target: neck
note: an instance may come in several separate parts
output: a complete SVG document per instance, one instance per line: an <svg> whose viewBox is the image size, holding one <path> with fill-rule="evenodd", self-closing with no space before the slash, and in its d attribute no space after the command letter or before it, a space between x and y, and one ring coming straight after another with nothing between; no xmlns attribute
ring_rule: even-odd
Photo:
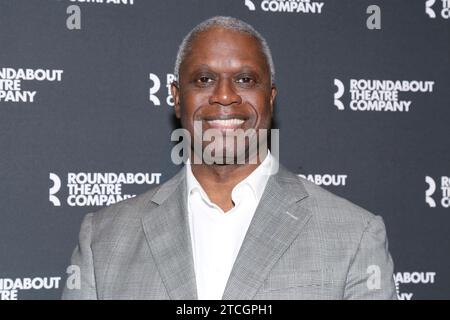
<svg viewBox="0 0 450 320"><path fill-rule="evenodd" d="M211 185L218 184L222 186L229 185L233 187L248 176L258 167L261 162L254 164L246 164L236 165L238 164L221 165L191 164L192 171L194 175L199 182L206 191L206 186Z"/></svg>
<svg viewBox="0 0 450 320"><path fill-rule="evenodd" d="M209 165L203 163L201 164L195 164L191 163L191 169L193 174L208 196L211 201L221 207L226 212L234 206L231 195L233 189L236 185L247 177L261 164L261 160L257 159L256 163L234 164L229 164L219 165L215 164Z"/></svg>

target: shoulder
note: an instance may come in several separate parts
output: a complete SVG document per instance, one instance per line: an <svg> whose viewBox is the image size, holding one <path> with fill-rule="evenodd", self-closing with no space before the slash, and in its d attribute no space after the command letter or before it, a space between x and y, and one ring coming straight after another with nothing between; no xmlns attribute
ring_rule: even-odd
<svg viewBox="0 0 450 320"><path fill-rule="evenodd" d="M102 208L97 211L87 214L84 220L84 224L88 221L91 225L91 229L94 235L102 234L104 230L108 233L114 233L125 227L130 228L136 228L140 226L142 215L157 205L152 202L153 195L159 190L161 186L156 186L136 196Z"/></svg>
<svg viewBox="0 0 450 320"><path fill-rule="evenodd" d="M142 223L141 221L143 216L149 213L156 207L163 202L169 194L173 193L180 184L184 181L185 175L183 168L165 182L142 193L132 198L129 198L86 215L85 222L91 224L91 231L97 236L102 237L106 234L110 235L122 233L124 229L128 233L140 230Z"/></svg>
<svg viewBox="0 0 450 320"><path fill-rule="evenodd" d="M302 201L311 213L311 218L308 224L310 230L314 236L314 239L322 239L322 245L334 252L337 250L344 250L352 257L363 247L373 255L385 252L387 240L386 227L382 217L370 211L303 178L298 177L300 184L301 182L309 195Z"/></svg>
<svg viewBox="0 0 450 320"><path fill-rule="evenodd" d="M303 184L310 198L311 204L318 214L326 215L331 213L336 216L342 216L343 220L345 218L352 220L360 220L364 221L371 220L376 216L366 209L358 205L343 197L339 196L312 182L304 178L298 177L299 181Z"/></svg>
<svg viewBox="0 0 450 320"><path fill-rule="evenodd" d="M364 208L313 183L304 178L298 177L299 181L304 187L309 196L304 200L312 214L313 219L315 220L318 227L328 233L339 233L346 237L359 238L363 232L374 229L377 230L384 230L384 223L381 217Z"/></svg>
<svg viewBox="0 0 450 320"><path fill-rule="evenodd" d="M185 170L182 169L163 183L148 190L147 191L136 196L119 202L103 208L92 214L93 223L98 224L102 222L116 221L119 222L123 220L130 221L139 220L139 222L143 215L147 213L164 201L169 194L175 191L177 186L183 181Z"/></svg>

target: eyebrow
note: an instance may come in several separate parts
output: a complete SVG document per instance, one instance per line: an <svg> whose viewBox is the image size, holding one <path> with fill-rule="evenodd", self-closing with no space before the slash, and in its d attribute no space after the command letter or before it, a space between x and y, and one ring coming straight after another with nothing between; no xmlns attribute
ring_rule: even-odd
<svg viewBox="0 0 450 320"><path fill-rule="evenodd" d="M201 64L197 65L194 65L191 70L192 70L192 72L207 70L211 70L212 69L209 65L205 64ZM240 70L249 71L253 71L255 72L262 71L262 70L253 66L248 65L244 65L239 68Z"/></svg>

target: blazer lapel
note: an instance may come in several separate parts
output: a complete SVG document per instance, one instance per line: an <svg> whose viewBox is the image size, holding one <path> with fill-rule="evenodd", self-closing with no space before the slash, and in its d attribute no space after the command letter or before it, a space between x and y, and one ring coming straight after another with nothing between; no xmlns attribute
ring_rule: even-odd
<svg viewBox="0 0 450 320"><path fill-rule="evenodd" d="M145 215L142 220L144 231L154 259L170 298L173 299L183 299L192 300L197 299L196 283L187 213L186 206L186 194L185 167L178 174L161 186L161 187L154 195L151 201L159 206L149 210L149 214Z"/></svg>
<svg viewBox="0 0 450 320"><path fill-rule="evenodd" d="M310 218L311 214L309 210L301 204L301 200L309 196L299 178L280 165L278 173L269 178L267 185L248 230L233 267L223 295L223 299L252 299L274 265L297 236Z"/></svg>

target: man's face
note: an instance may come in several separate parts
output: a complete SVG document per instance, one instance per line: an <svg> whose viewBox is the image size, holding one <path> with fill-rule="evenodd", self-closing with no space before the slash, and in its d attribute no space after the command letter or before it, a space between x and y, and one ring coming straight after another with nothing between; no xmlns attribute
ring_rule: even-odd
<svg viewBox="0 0 450 320"><path fill-rule="evenodd" d="M171 88L174 99L176 116L180 119L182 127L188 130L192 137L194 137L194 121L201 121L203 133L208 129L217 129L225 135L227 130L246 129L270 129L274 100L276 93L276 87L271 83L269 66L256 39L249 35L226 29L214 27L196 36L193 41L192 48L180 66L179 75L179 83L174 83ZM209 143L202 143L204 148Z"/></svg>

